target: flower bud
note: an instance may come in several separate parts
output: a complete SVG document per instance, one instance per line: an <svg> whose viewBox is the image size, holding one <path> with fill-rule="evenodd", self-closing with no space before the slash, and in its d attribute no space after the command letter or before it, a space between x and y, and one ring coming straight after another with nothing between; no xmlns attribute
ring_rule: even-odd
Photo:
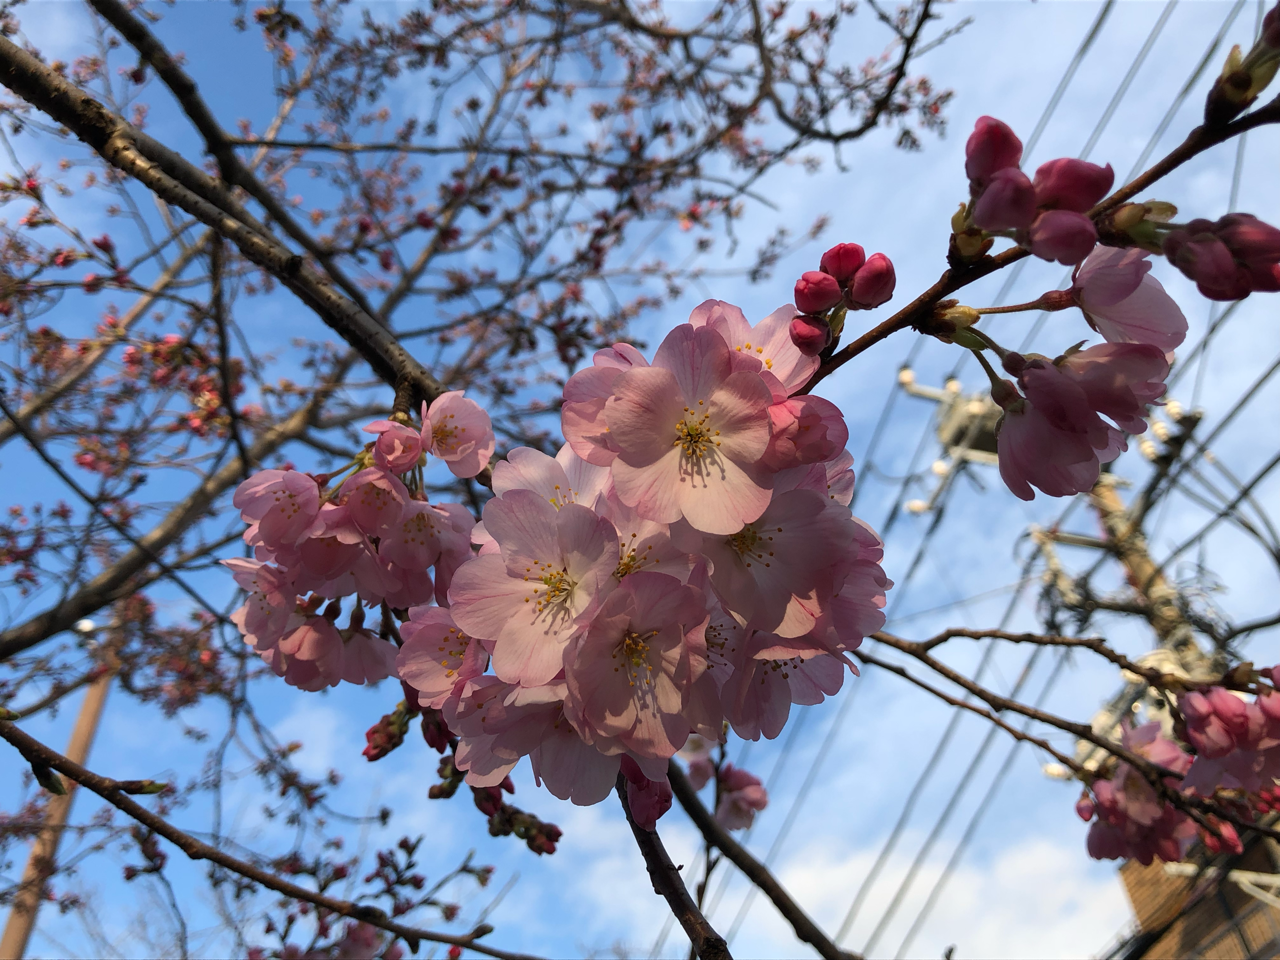
<svg viewBox="0 0 1280 960"><path fill-rule="evenodd" d="M1280 50L1280 1L1263 17L1261 36L1261 42L1272 49Z"/></svg>
<svg viewBox="0 0 1280 960"><path fill-rule="evenodd" d="M971 189L976 196L987 184L996 172L1019 164L1022 153L1022 143L1007 124L989 116L978 118L973 132L966 143L966 159L965 170L971 182Z"/></svg>
<svg viewBox="0 0 1280 960"><path fill-rule="evenodd" d="M1114 182L1114 172L1109 164L1104 167L1073 158L1062 158L1044 163L1037 169L1034 180L1036 203L1043 208L1070 210L1084 214L1106 196Z"/></svg>
<svg viewBox="0 0 1280 960"><path fill-rule="evenodd" d="M1075 265L1084 260L1096 245L1097 237L1096 229L1091 220L1080 213L1066 210L1048 210L1038 216L1031 226L1029 233L1030 248L1035 256L1067 265Z"/></svg>
<svg viewBox="0 0 1280 960"><path fill-rule="evenodd" d="M1210 226L1207 221L1198 220L1190 223L1186 229L1172 231L1165 239L1163 247L1165 255L1175 267L1195 282L1201 294L1212 300L1226 301L1242 299L1253 291L1248 272L1237 265L1228 247L1211 232L1194 228L1202 224Z"/></svg>
<svg viewBox="0 0 1280 960"><path fill-rule="evenodd" d="M838 303L841 298L841 285L832 275L818 271L806 271L795 284L794 293L795 305L800 312L811 314L823 313Z"/></svg>
<svg viewBox="0 0 1280 960"><path fill-rule="evenodd" d="M1221 218L1215 226L1214 233L1229 249L1234 259L1250 269L1280 262L1280 230L1249 214L1230 214Z"/></svg>
<svg viewBox="0 0 1280 960"><path fill-rule="evenodd" d="M866 261L864 248L856 243L840 243L826 251L820 260L820 271L834 278L842 287L848 284Z"/></svg>
<svg viewBox="0 0 1280 960"><path fill-rule="evenodd" d="M889 258L882 253L876 253L871 256L857 273L845 293L845 303L851 309L873 309L888 301L893 295L896 285L896 276L893 265Z"/></svg>
<svg viewBox="0 0 1280 960"><path fill-rule="evenodd" d="M972 221L980 228L990 231L1025 229L1034 220L1036 204L1036 192L1031 180L1020 170L1015 167L1008 167L995 173L984 191L975 203Z"/></svg>
<svg viewBox="0 0 1280 960"><path fill-rule="evenodd" d="M1095 811L1095 805L1092 799L1087 792L1083 792L1075 806L1077 814L1081 820L1087 822L1093 818Z"/></svg>
<svg viewBox="0 0 1280 960"><path fill-rule="evenodd" d="M831 343L833 336L830 326L825 319L801 314L793 319L790 326L790 338L795 345L805 356L817 356Z"/></svg>

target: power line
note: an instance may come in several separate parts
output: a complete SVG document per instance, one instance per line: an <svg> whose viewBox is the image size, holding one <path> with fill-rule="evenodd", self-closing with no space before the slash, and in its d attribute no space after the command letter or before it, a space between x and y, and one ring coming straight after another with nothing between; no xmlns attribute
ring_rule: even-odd
<svg viewBox="0 0 1280 960"><path fill-rule="evenodd" d="M837 945L846 937L861 907L891 855L913 812L919 798L957 729L964 711L956 707L933 753L908 794L895 824L880 851L875 862L860 886L834 938ZM1038 548L1024 565L1023 576L996 629L1005 630L1029 580L1030 572L1039 553ZM995 642L989 642L975 670L974 683L980 683L996 647Z"/></svg>
<svg viewBox="0 0 1280 960"><path fill-rule="evenodd" d="M896 960L903 958L920 929L937 902L944 887L950 879L972 840L985 813L990 807L1009 772L1023 742L1015 740L989 788L969 822L965 831L903 941L895 955ZM1054 667L1034 705L1037 710L1041 707L1054 687L1069 656L1069 651L1065 650L1060 652ZM1030 729L1031 721L1023 725L1024 732ZM993 727L989 734L994 734L998 729Z"/></svg>
<svg viewBox="0 0 1280 960"><path fill-rule="evenodd" d="M795 822L803 802L809 796L823 761L829 752L862 686L850 684L838 711L818 752L763 862L766 868L771 867ZM748 891L738 913L725 936L726 943L731 945L744 920L758 889L753 884Z"/></svg>

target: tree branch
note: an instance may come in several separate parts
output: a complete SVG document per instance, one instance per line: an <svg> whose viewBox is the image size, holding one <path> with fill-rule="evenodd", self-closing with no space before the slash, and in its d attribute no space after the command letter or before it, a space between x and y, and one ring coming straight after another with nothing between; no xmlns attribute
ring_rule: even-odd
<svg viewBox="0 0 1280 960"><path fill-rule="evenodd" d="M647 867L655 893L664 897L689 939L696 954L702 960L733 960L726 943L705 918L690 894L678 870L672 862L656 832L642 828L636 822L629 807L625 777L620 773L615 787L626 817Z"/></svg>
<svg viewBox="0 0 1280 960"><path fill-rule="evenodd" d="M53 769L101 797L116 808L171 842L193 860L209 860L260 885L294 899L307 902L331 912L376 926L406 940L415 953L421 940L459 946L501 960L537 960L531 956L488 947L476 942L491 929L483 926L467 935L458 936L411 927L392 920L378 908L332 897L301 887L199 840L143 807L128 796L128 792L146 792L149 781L117 781L95 774L28 735L11 722L0 720L0 737L9 742L30 762L36 762Z"/></svg>
<svg viewBox="0 0 1280 960"><path fill-rule="evenodd" d="M668 765L668 777L674 794L706 841L718 848L754 884L766 894L802 941L808 943L826 960L860 960L860 956L843 950L831 941L791 897L767 868L757 860L720 825L703 805L682 770L673 760Z"/></svg>

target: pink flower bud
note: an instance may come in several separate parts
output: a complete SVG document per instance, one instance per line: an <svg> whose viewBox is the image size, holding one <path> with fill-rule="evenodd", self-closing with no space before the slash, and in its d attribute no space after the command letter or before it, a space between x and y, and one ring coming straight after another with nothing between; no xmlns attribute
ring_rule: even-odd
<svg viewBox="0 0 1280 960"><path fill-rule="evenodd" d="M1249 271L1237 264L1226 244L1211 232L1212 224L1203 220L1193 220L1183 229L1173 231L1164 239L1163 250L1170 262L1195 283L1201 294L1212 300L1227 301L1242 299L1252 293L1253 285Z"/></svg>
<svg viewBox="0 0 1280 960"><path fill-rule="evenodd" d="M621 771L627 782L627 802L636 825L646 830L652 831L656 829L656 823L671 807L673 795L669 782L665 779L658 781L650 781L633 758L624 754L621 759Z"/></svg>
<svg viewBox="0 0 1280 960"><path fill-rule="evenodd" d="M845 293L845 303L851 309L873 309L888 301L893 295L896 285L896 274L892 263L888 257L882 253L876 253L871 256L857 273Z"/></svg>
<svg viewBox="0 0 1280 960"><path fill-rule="evenodd" d="M794 299L796 307L803 313L815 314L824 312L839 303L841 296L841 288L839 282L829 274L816 271L806 271L795 284Z"/></svg>
<svg viewBox="0 0 1280 960"><path fill-rule="evenodd" d="M996 172L975 204L973 215L973 223L984 230L994 231L1024 229L1030 225L1035 215L1036 201L1035 188L1023 172L1015 167L1008 167Z"/></svg>
<svg viewBox="0 0 1280 960"><path fill-rule="evenodd" d="M848 284L866 261L865 251L862 246L855 243L841 243L829 249L821 258L820 266L821 272L831 275L842 287Z"/></svg>
<svg viewBox="0 0 1280 960"><path fill-rule="evenodd" d="M1249 214L1230 214L1221 218L1215 225L1215 234L1227 247L1235 259L1249 268L1273 265L1280 261L1280 230Z"/></svg>
<svg viewBox="0 0 1280 960"><path fill-rule="evenodd" d="M1095 811L1095 805L1092 799L1087 793L1083 793L1075 805L1075 809L1081 820L1087 822L1093 818Z"/></svg>
<svg viewBox="0 0 1280 960"><path fill-rule="evenodd" d="M424 229L431 229L435 224L435 220L430 214L425 211L419 211L415 217L415 221L418 226Z"/></svg>
<svg viewBox="0 0 1280 960"><path fill-rule="evenodd" d="M105 234L91 240L92 245L100 250L109 256L113 254L115 250L114 243L109 235Z"/></svg>
<svg viewBox="0 0 1280 960"><path fill-rule="evenodd" d="M1030 248L1035 257L1068 265L1075 265L1083 261L1093 249L1097 240L1096 228L1090 219L1079 213L1066 210L1049 210L1040 214L1032 224L1029 233Z"/></svg>
<svg viewBox="0 0 1280 960"><path fill-rule="evenodd" d="M1108 194L1114 181L1114 172L1109 164L1105 167L1072 158L1060 158L1041 165L1036 171L1034 183L1037 206L1045 208L1055 208L1085 213Z"/></svg>
<svg viewBox="0 0 1280 960"><path fill-rule="evenodd" d="M822 318L803 315L795 316L790 325L790 336L794 345L806 356L816 356L831 343L833 337L830 325Z"/></svg>
<svg viewBox="0 0 1280 960"><path fill-rule="evenodd" d="M973 132L967 141L965 169L975 193L979 192L997 171L1019 165L1022 153L1022 143L1006 124L988 115L978 118Z"/></svg>
<svg viewBox="0 0 1280 960"><path fill-rule="evenodd" d="M1280 1L1264 17L1262 24L1261 39L1264 44L1273 49L1280 49Z"/></svg>

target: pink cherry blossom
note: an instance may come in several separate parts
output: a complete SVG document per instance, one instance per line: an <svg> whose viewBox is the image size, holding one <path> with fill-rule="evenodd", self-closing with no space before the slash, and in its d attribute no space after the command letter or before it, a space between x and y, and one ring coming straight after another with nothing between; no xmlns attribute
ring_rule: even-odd
<svg viewBox="0 0 1280 960"><path fill-rule="evenodd" d="M742 659L720 691L725 716L738 736L746 740L773 739L780 734L788 718L792 704L817 704L842 688L846 665L840 658L824 653L807 657L789 655L789 651L779 646L777 637L767 634L755 634L742 650Z"/></svg>
<svg viewBox="0 0 1280 960"><path fill-rule="evenodd" d="M708 617L701 592L661 573L640 572L627 575L605 601L584 634L566 652L567 709L585 740L592 742L597 735L615 739L636 753L657 758L670 758L688 738L691 728L685 713L688 687L705 671L706 647L704 631Z"/></svg>
<svg viewBox="0 0 1280 960"><path fill-rule="evenodd" d="M656 353L653 366L624 372L615 383L615 392L606 405L606 418L620 454L611 467L617 497L649 519L669 523L685 517L695 528L712 533L732 533L761 515L769 500L769 481L755 466L769 444L768 410L772 393L760 375L743 370L733 372L728 345L715 331L683 325L669 333Z"/></svg>
<svg viewBox="0 0 1280 960"><path fill-rule="evenodd" d="M1108 417L1129 434L1140 434L1147 428L1144 419L1147 406L1163 396L1169 365L1162 351L1157 347L1145 344L1107 343L1068 354L1057 363L1058 371L1079 386L1090 406L1099 413Z"/></svg>
<svg viewBox="0 0 1280 960"><path fill-rule="evenodd" d="M396 662L397 649L394 643L384 640L365 629L352 629L345 641L343 654L342 681L355 684L373 684L389 677L397 676Z"/></svg>
<svg viewBox="0 0 1280 960"><path fill-rule="evenodd" d="M809 632L833 588L833 568L853 539L855 526L848 509L809 490L793 490L778 495L760 518L730 536L702 535L700 551L712 563L711 584L728 609L756 628L792 638Z"/></svg>
<svg viewBox="0 0 1280 960"><path fill-rule="evenodd" d="M518 447L511 450L506 459L495 465L493 476L493 492L500 496L514 489L533 490L557 508L568 503L576 503L594 509L609 485L610 473L608 469L586 461L575 452L571 445L565 444L554 458L528 447Z"/></svg>
<svg viewBox="0 0 1280 960"><path fill-rule="evenodd" d="M768 804L768 796L761 780L747 771L736 768L730 763L722 768L719 776L720 798L714 814L715 820L728 830L744 829L752 825L756 813L766 808Z"/></svg>
<svg viewBox="0 0 1280 960"><path fill-rule="evenodd" d="M233 505L240 510L242 519L252 524L244 535L245 543L263 545L270 549L293 546L313 534L320 508L319 488L314 478L300 472L269 469L258 472L241 483L233 496Z"/></svg>
<svg viewBox="0 0 1280 960"><path fill-rule="evenodd" d="M220 561L233 571L234 580L247 594L245 604L230 617L245 636L245 640L259 650L272 646L279 641L295 609L297 594L291 574L287 571L260 561L241 558L233 558Z"/></svg>
<svg viewBox="0 0 1280 960"><path fill-rule="evenodd" d="M397 529L410 496L403 483L393 475L375 467L370 467L358 472L343 483L340 494L345 500L351 521L361 532L370 537L386 537Z"/></svg>
<svg viewBox="0 0 1280 960"><path fill-rule="evenodd" d="M612 576L616 563L616 533L608 521L576 503L557 508L532 491L516 489L489 501L484 508L485 529L500 544L501 555L488 554L463 564L454 575L449 594L450 609L459 627L471 636L492 641L493 671L504 681L532 686L548 683L561 669L563 652L576 630L590 616L616 582Z"/></svg>
<svg viewBox="0 0 1280 960"><path fill-rule="evenodd" d="M404 642L396 657L398 675L418 692L419 704L439 710L460 684L481 675L487 666L488 656L481 643L468 637L457 628L448 610L433 606L416 606L409 609L409 620L401 624L399 630Z"/></svg>
<svg viewBox="0 0 1280 960"><path fill-rule="evenodd" d="M563 433L569 444L580 457L590 463L605 466L609 465L617 455L618 449L609 434L604 415L605 403L613 393L613 385L623 371L636 367L648 367L648 361L631 344L619 343L594 355L593 366L579 371L569 378L565 385L561 410Z"/></svg>
<svg viewBox="0 0 1280 960"><path fill-rule="evenodd" d="M1149 252L1136 248L1124 249L1098 245L1076 271L1070 293L1091 326L1111 343L1148 343L1169 354L1184 341L1188 328L1187 320L1174 300L1168 295L1159 281L1150 275Z"/></svg>
<svg viewBox="0 0 1280 960"><path fill-rule="evenodd" d="M790 304L780 307L752 326L739 308L725 302L711 300L699 305L690 315L690 325L696 328L705 326L718 332L733 351L740 355L757 359L769 373L778 379L786 395L791 395L804 386L819 366L815 354L807 354L795 344L791 330L797 317L795 309Z"/></svg>
<svg viewBox="0 0 1280 960"><path fill-rule="evenodd" d="M489 416L477 403L464 397L464 391L449 391L438 396L423 413L423 437L433 455L445 462L448 468L455 476L464 478L475 477L487 466L496 448L496 442Z"/></svg>
<svg viewBox="0 0 1280 960"><path fill-rule="evenodd" d="M1124 760L1117 764L1111 779L1094 781L1093 787L1095 802L1093 812L1097 817L1088 837L1088 852L1096 859L1134 858L1147 865L1157 858L1170 862L1181 860L1196 834L1194 823L1184 814L1159 796L1147 779ZM1176 774L1184 774L1191 765L1191 758L1161 734L1158 721L1134 728L1122 726L1121 746ZM1165 783L1175 787L1179 782L1173 777L1166 777Z"/></svg>
<svg viewBox="0 0 1280 960"><path fill-rule="evenodd" d="M373 449L374 462L381 469L390 473L402 474L418 465L424 449L422 432L402 423L390 420L377 420L362 428L364 432L378 434Z"/></svg>
<svg viewBox="0 0 1280 960"><path fill-rule="evenodd" d="M448 526L448 520L425 501L410 499L405 504L399 520L381 539L378 549L379 556L384 560L409 569L424 571L439 559L442 548L441 541L442 528Z"/></svg>
<svg viewBox="0 0 1280 960"><path fill-rule="evenodd" d="M849 435L842 413L834 404L820 397L806 395L787 399L769 406L771 434L769 444L762 461L769 469L778 471L796 466L829 461L843 451Z"/></svg>
<svg viewBox="0 0 1280 960"><path fill-rule="evenodd" d="M700 791L715 775L715 768L711 756L714 743L695 734L690 736L685 745L678 751L678 755L686 764L686 775L694 791Z"/></svg>

